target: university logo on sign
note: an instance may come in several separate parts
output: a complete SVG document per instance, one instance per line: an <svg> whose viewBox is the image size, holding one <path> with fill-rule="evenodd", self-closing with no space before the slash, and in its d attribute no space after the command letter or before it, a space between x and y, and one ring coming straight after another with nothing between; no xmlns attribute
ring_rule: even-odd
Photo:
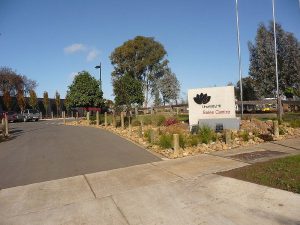
<svg viewBox="0 0 300 225"><path fill-rule="evenodd" d="M209 96L206 94L201 93L200 96L198 93L195 98L194 96L194 101L198 104L206 104L210 101L211 97L212 96Z"/></svg>

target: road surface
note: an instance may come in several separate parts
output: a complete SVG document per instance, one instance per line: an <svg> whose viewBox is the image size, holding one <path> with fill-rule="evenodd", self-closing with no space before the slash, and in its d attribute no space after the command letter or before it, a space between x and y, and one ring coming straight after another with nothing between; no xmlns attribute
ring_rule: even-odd
<svg viewBox="0 0 300 225"><path fill-rule="evenodd" d="M0 189L33 183L91 173L136 165L160 160L161 159L134 144L123 139L116 135L104 130L95 128L67 126L61 124L60 120L52 121L45 121L10 124L11 132L11 139L7 141L0 143Z"/></svg>

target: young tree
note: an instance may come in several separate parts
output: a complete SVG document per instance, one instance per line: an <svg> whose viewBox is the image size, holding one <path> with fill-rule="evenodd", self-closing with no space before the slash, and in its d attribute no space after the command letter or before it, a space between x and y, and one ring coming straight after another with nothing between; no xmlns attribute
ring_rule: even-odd
<svg viewBox="0 0 300 225"><path fill-rule="evenodd" d="M273 26L273 22L271 21L268 28L264 24L260 24L258 28L256 38L254 43L249 42L250 61L249 74L254 79L254 84L261 97L273 97L276 91L275 64ZM285 32L279 24L276 24L277 50L279 80L279 87L282 92L291 86L294 89L299 89L300 85L300 45L298 41L292 33Z"/></svg>
<svg viewBox="0 0 300 225"><path fill-rule="evenodd" d="M48 115L49 101L48 92L46 91L44 91L43 96L43 102L46 114L46 118Z"/></svg>
<svg viewBox="0 0 300 225"><path fill-rule="evenodd" d="M102 105L103 101L103 94L100 90L99 84L100 84L98 80L93 77L86 71L82 71L76 75L72 83L68 88L67 95L68 103L72 107L99 107Z"/></svg>
<svg viewBox="0 0 300 225"><path fill-rule="evenodd" d="M59 116L59 112L61 107L61 102L60 95L58 91L56 91L55 94L55 102L57 114L57 118Z"/></svg>
<svg viewBox="0 0 300 225"><path fill-rule="evenodd" d="M161 76L164 69L167 66L168 62L165 58L166 52L162 44L154 40L154 38L148 37L138 36L131 40L127 41L122 45L114 50L110 57L112 65L114 66L114 70L112 73L113 80L118 78L127 74L131 74L134 78L142 82L144 94L144 105L147 107L151 92L152 84L155 80Z"/></svg>
<svg viewBox="0 0 300 225"><path fill-rule="evenodd" d="M3 94L3 101L7 111L10 111L12 106L12 99L10 95L9 91L5 90Z"/></svg>
<svg viewBox="0 0 300 225"><path fill-rule="evenodd" d="M26 102L24 96L24 91L22 90L18 90L17 96L17 100L19 107L22 113L25 109L26 107Z"/></svg>
<svg viewBox="0 0 300 225"><path fill-rule="evenodd" d="M175 74L170 71L172 70L168 69L160 80L159 83L159 88L162 95L164 105L172 100L177 101L178 97L179 99L180 88L180 84Z"/></svg>
<svg viewBox="0 0 300 225"><path fill-rule="evenodd" d="M118 78L113 81L113 90L115 97L115 104L118 106L126 106L127 110L131 109L132 104L136 104L140 105L143 103L144 99L142 83L129 74L127 74L123 76Z"/></svg>
<svg viewBox="0 0 300 225"><path fill-rule="evenodd" d="M30 90L29 93L29 105L33 108L31 109L36 109L38 103L37 98L37 96L34 90Z"/></svg>

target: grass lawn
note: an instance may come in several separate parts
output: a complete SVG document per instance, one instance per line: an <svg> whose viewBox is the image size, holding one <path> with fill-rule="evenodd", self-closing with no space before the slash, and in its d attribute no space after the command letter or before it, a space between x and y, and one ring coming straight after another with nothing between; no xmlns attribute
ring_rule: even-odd
<svg viewBox="0 0 300 225"><path fill-rule="evenodd" d="M258 163L248 166L220 173L218 174L230 177L259 184L268 186L293 192L300 194L300 154L295 156L290 156L283 158L271 160L266 162Z"/></svg>

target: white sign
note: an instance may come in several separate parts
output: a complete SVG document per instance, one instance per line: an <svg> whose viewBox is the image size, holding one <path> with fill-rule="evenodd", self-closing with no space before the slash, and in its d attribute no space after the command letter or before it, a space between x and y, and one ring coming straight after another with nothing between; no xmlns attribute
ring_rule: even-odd
<svg viewBox="0 0 300 225"><path fill-rule="evenodd" d="M188 92L189 116L189 122L191 126L198 124L199 119L211 119L232 118L236 118L235 107L235 103L234 86L227 86L225 87L202 88L198 89L190 89Z"/></svg>

